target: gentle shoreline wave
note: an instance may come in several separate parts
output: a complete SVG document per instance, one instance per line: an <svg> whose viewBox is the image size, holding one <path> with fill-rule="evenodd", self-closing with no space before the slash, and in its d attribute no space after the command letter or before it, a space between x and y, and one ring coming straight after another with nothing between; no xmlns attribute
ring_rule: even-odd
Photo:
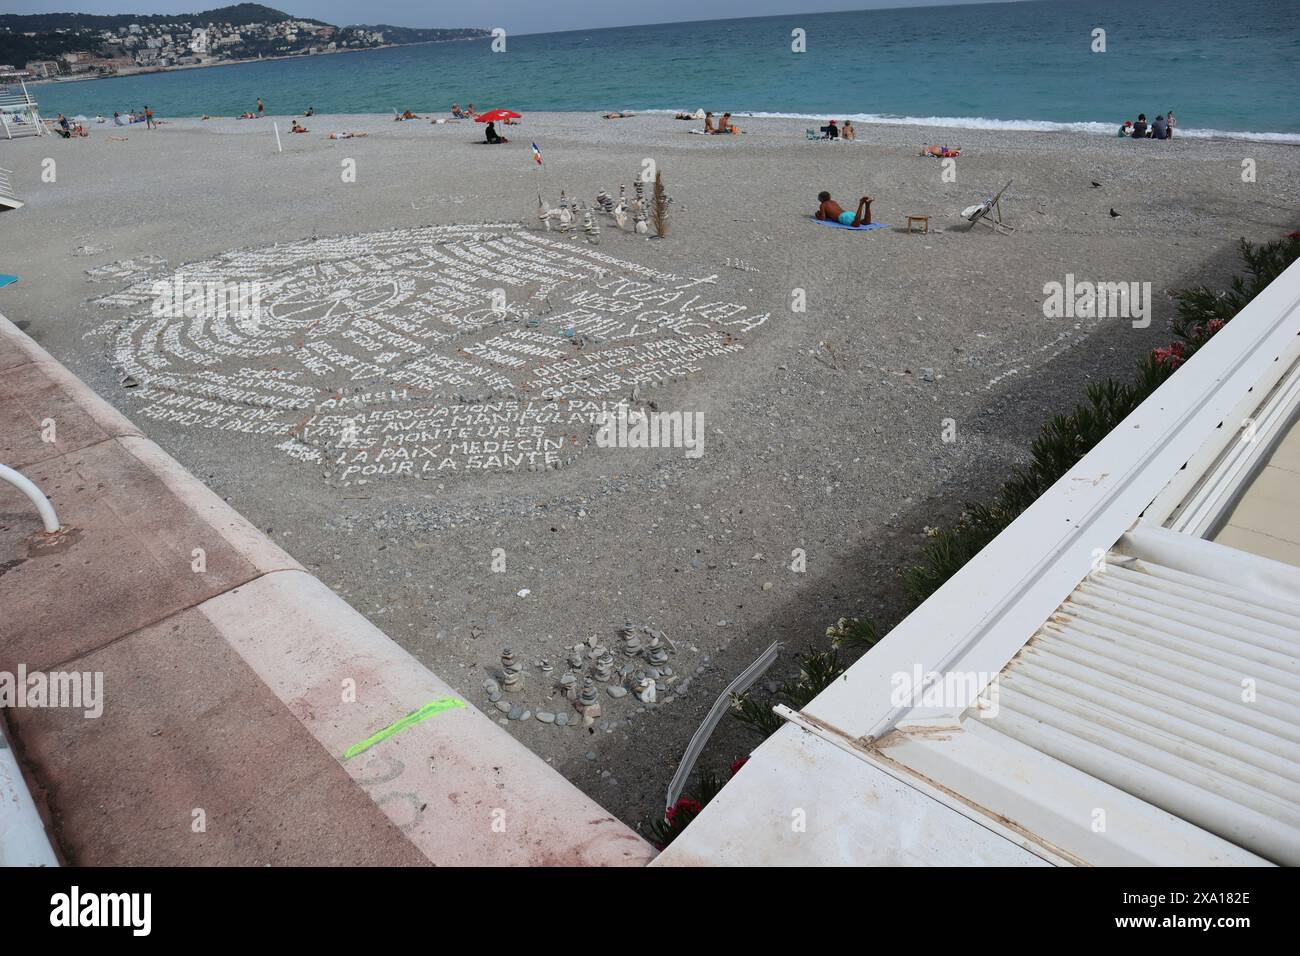
<svg viewBox="0 0 1300 956"><path fill-rule="evenodd" d="M730 107L735 114L820 125L829 116L871 125L940 130L980 130L1012 137L1025 133L1114 138L1122 121L1173 109L1179 118L1178 138L1220 142L1300 145L1300 101L1277 93L1300 59L1300 22L1275 0L1073 0L1066 2L975 4L944 9L909 8L800 15L798 23L815 41L805 54L790 52L790 19L767 17L517 36L504 56L477 42L445 42L353 51L355 56L301 56L229 63L231 70L189 69L114 78L112 85L90 80L41 86L44 111L91 115L150 104L157 115L239 115L264 99L268 112L353 114L398 107L425 114L470 101L525 112L675 112L657 107ZM1090 30L1105 21L1114 49L1104 56L1090 48ZM997 37L996 58L972 37Z"/></svg>
<svg viewBox="0 0 1300 956"><path fill-rule="evenodd" d="M841 122L849 120L855 123L879 125L896 125L964 129L1037 132L1075 132L1116 138L1120 122L1108 123L1087 121L1005 120L980 117L957 117L939 116L921 117L860 113L825 112L819 114L765 111L734 111L732 116L765 119L793 119L824 122L832 117ZM1202 139L1235 139L1282 144L1300 145L1300 134L1280 132L1233 131L1223 130L1188 128L1179 126L1175 136ZM683 110L653 108L641 111L646 113L674 115L679 112L693 112L694 108Z"/></svg>

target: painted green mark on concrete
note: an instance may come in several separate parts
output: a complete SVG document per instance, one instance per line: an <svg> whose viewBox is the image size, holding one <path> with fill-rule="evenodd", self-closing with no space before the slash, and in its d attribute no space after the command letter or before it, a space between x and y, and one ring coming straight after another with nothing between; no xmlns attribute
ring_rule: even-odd
<svg viewBox="0 0 1300 956"><path fill-rule="evenodd" d="M435 699L403 717L364 740L348 748L343 757L344 761L351 758L405 729L421 722L446 710L464 707L464 702L454 697Z"/></svg>

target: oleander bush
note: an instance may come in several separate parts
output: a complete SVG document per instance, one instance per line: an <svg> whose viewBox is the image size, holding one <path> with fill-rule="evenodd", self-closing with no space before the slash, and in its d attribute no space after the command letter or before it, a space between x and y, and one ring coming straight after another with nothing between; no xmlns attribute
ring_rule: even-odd
<svg viewBox="0 0 1300 956"><path fill-rule="evenodd" d="M1234 278L1228 290L1218 290L1203 286L1178 291L1173 294L1178 303L1178 313L1172 324L1176 336L1188 342L1204 341L1205 326L1217 322L1220 326L1238 313L1257 295L1300 257L1300 241L1292 237L1254 247L1243 238L1240 242L1240 251L1247 273Z"/></svg>
<svg viewBox="0 0 1300 956"><path fill-rule="evenodd" d="M1175 292L1177 314L1171 325L1177 340L1167 347L1155 349L1139 363L1135 380L1124 384L1111 379L1088 386L1087 400L1068 412L1050 418L1032 444L1030 465L1016 468L1010 480L1002 487L991 504L969 504L951 528L933 531L919 563L903 573L907 590L917 604L926 599L1046 491L1282 272L1300 257L1300 240L1291 237L1255 247L1242 238L1239 250L1247 272L1234 278L1229 290L1214 290L1204 286Z"/></svg>
<svg viewBox="0 0 1300 956"><path fill-rule="evenodd" d="M665 813L662 819L652 821L648 827L650 840L660 850L667 847L720 791L725 783L721 775L701 769L695 776L696 782L691 795L682 795ZM745 762L745 758L732 763L731 772L733 776Z"/></svg>

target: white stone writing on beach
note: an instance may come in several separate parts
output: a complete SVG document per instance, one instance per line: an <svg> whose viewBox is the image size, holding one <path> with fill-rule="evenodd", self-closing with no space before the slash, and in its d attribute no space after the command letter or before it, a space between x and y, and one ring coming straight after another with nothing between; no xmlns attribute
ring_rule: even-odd
<svg viewBox="0 0 1300 956"><path fill-rule="evenodd" d="M265 436L266 445L342 480L559 468L591 444L597 423L626 405L633 390L683 380L715 359L743 350L742 338L769 318L730 298L714 275L690 277L660 271L510 224L423 227L297 242L230 253L149 278L96 301L127 313L108 329L121 380L134 379L142 417L179 426ZM186 284L257 285L257 315L185 307L184 311L156 309L157 291L180 276Z"/></svg>

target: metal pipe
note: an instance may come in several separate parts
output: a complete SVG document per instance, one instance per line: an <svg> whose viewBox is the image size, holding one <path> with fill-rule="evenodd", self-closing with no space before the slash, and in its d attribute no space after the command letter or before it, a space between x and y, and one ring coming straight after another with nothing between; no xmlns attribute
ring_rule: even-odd
<svg viewBox="0 0 1300 956"><path fill-rule="evenodd" d="M702 750L730 704L733 695L747 690L775 661L781 646L779 641L773 643L752 663L733 680L716 700L704 721L692 737L669 787L666 806L670 810L678 799Z"/></svg>
<svg viewBox="0 0 1300 956"><path fill-rule="evenodd" d="M35 484L18 472L4 465L0 465L0 478L15 486L21 491L35 504L43 523L45 532L51 534L59 531L61 526L53 507L48 499Z"/></svg>

